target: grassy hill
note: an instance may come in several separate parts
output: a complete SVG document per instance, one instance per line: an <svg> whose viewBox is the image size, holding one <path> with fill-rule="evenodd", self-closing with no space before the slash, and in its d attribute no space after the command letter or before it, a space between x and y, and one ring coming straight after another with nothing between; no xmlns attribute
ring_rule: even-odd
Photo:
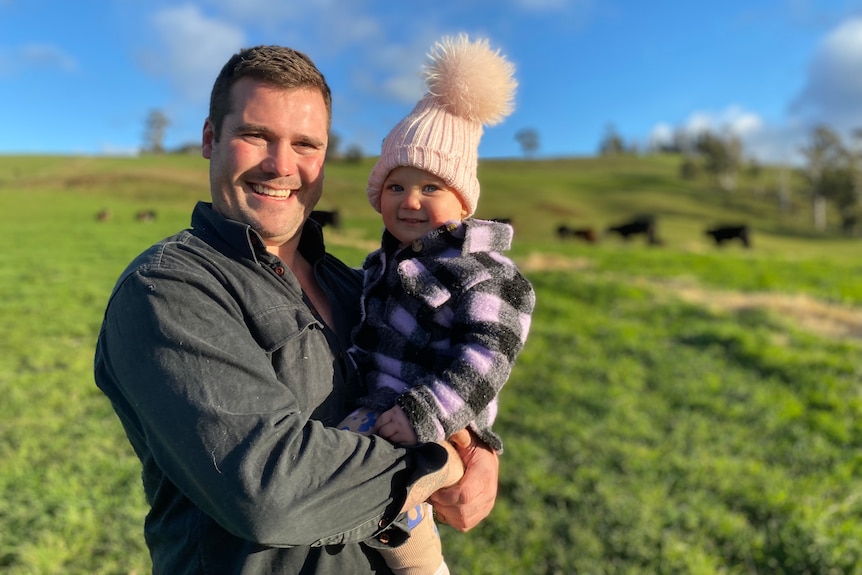
<svg viewBox="0 0 862 575"><path fill-rule="evenodd" d="M537 290L537 306L530 338L503 393L497 428L505 442L499 498L492 516L468 535L441 528L448 563L457 573L616 574L651 573L862 573L862 378L857 359L862 349L862 290L859 239L840 237L833 213L831 231L815 233L799 181L790 211L779 210L774 191L778 175L767 169L758 177L745 176L734 193L717 192L708 180L680 180L678 157L484 161L480 166L482 192L478 217L512 217L516 231L513 254ZM109 405L91 381L93 347L108 294L122 268L143 248L187 225L194 202L208 198L207 162L189 155L138 158L0 157L0 310L4 325L0 346L0 569L9 574L146 573L150 568L140 532L145 511L138 464ZM382 224L365 199L364 184L371 161L356 165L333 163L328 167L322 209L340 209L344 226L326 233L331 250L356 266L377 242ZM557 225L601 229L643 212L657 215L662 246L604 236L596 245L556 238ZM746 222L754 231L754 248L712 245L702 230L723 222ZM136 221L139 210L156 210L155 222ZM106 222L95 219L101 210L111 211Z"/></svg>
<svg viewBox="0 0 862 575"><path fill-rule="evenodd" d="M779 172L767 167L758 175L742 174L737 189L731 192L719 191L705 174L692 181L679 177L681 158L675 154L644 157L628 156L547 160L483 160L478 170L482 189L477 217L514 219L519 244L528 249L544 249L556 240L555 229L561 224L581 228L591 227L599 231L639 214L652 214L658 217L659 232L666 246L679 250L698 251L712 246L703 229L720 224L746 223L753 228L760 249L780 252L817 250L821 245L845 246L837 232L838 216L829 213L830 229L822 233L813 230L810 206L800 179L791 173L792 202L788 209L780 211L777 198ZM103 198L103 205L117 209L155 207L167 214L186 209L192 200L208 198L207 161L192 155L169 155L134 158L50 157L0 157L0 186L71 192L93 198ZM369 208L364 194L366 177L373 163L372 157L356 164L331 161L327 166L326 189L319 208L341 210L346 229L357 231L376 241L380 229L379 216Z"/></svg>

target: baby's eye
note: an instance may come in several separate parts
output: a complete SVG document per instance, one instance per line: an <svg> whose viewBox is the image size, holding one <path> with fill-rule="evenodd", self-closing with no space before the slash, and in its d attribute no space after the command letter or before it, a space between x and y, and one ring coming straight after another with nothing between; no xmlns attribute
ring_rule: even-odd
<svg viewBox="0 0 862 575"><path fill-rule="evenodd" d="M440 189L439 188L439 187L433 184L429 184L424 186L423 191L427 193L432 193Z"/></svg>

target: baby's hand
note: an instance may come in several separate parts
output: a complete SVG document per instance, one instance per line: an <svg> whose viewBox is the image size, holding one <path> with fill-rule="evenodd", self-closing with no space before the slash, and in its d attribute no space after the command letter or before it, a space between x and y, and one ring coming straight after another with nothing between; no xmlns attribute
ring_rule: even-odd
<svg viewBox="0 0 862 575"><path fill-rule="evenodd" d="M374 428L373 432L395 443L406 445L412 445L418 443L418 439L417 435L405 413L400 406L394 406L380 415Z"/></svg>

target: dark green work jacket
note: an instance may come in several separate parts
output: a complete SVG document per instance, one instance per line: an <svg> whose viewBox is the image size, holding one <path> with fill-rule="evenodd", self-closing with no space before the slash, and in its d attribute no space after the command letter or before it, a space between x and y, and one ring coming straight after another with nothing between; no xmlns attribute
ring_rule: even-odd
<svg viewBox="0 0 862 575"><path fill-rule="evenodd" d="M325 253L320 227L307 221L299 251L313 265L317 280L328 296L336 324L333 332L312 312L296 279L280 260L266 251L260 237L246 225L224 219L203 202L195 207L191 228L160 242L137 257L121 275L110 298L98 340L95 359L95 382L110 400L143 467L143 486L150 509L145 521L145 537L152 556L154 573L167 575L208 574L389 573L374 547L399 544L406 536L406 517L398 514L410 486L423 475L444 465L445 451L437 444L401 449L378 437L364 437L335 427L353 408L355 399L365 393L343 354L358 318L361 273Z"/></svg>

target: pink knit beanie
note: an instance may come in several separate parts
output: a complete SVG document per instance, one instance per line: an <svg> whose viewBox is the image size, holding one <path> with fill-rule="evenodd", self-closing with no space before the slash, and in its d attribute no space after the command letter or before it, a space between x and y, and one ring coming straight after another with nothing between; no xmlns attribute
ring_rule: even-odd
<svg viewBox="0 0 862 575"><path fill-rule="evenodd" d="M382 185L392 169L399 166L411 166L433 173L458 193L469 216L475 212L480 191L477 175L478 148L482 133L482 125L496 125L512 112L514 95L517 83L514 77L514 66L496 51L492 51L486 39L470 42L466 34L456 38L446 37L436 44L423 71L429 90L408 116L395 126L384 140L380 157L369 175L367 192L370 203L379 212Z"/></svg>

